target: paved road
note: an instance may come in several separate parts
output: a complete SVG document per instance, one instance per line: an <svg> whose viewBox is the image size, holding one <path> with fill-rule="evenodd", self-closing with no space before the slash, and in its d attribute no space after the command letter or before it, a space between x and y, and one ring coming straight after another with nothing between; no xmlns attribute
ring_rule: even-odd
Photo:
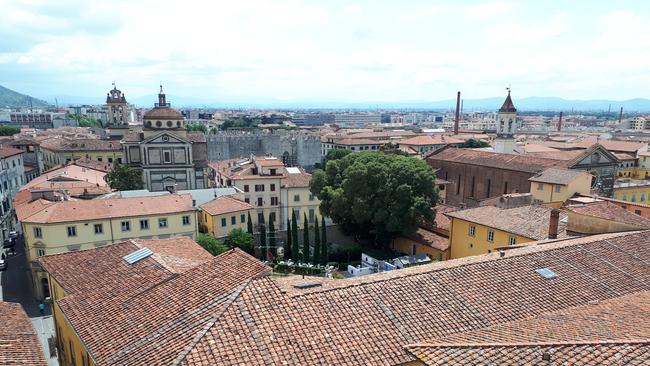
<svg viewBox="0 0 650 366"><path fill-rule="evenodd" d="M49 366L59 366L56 357L49 358L50 355L48 343L48 338L55 336L54 327L50 306L46 304L45 312L42 315L39 310L38 302L34 300L31 290L29 278L29 269L26 262L23 243L20 239L15 248L17 252L10 254L7 259L8 267L5 271L0 272L0 300L10 302L16 302L21 304L27 314L31 319L44 351Z"/></svg>

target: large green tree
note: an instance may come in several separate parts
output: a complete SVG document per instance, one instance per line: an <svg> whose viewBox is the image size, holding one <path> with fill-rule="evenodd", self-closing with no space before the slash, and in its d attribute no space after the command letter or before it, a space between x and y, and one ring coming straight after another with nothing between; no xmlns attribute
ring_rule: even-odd
<svg viewBox="0 0 650 366"><path fill-rule="evenodd" d="M467 139L463 144L459 145L459 147L464 148L477 148L490 147L489 143L483 140L477 139Z"/></svg>
<svg viewBox="0 0 650 366"><path fill-rule="evenodd" d="M248 233L240 228L233 228L229 233L227 239L227 244L233 247L237 247L242 250L250 254L254 254L254 238L253 234Z"/></svg>
<svg viewBox="0 0 650 366"><path fill-rule="evenodd" d="M113 170L105 175L105 179L111 189L119 191L143 189L144 185L142 177L142 171L137 169L132 168L126 165L115 163Z"/></svg>
<svg viewBox="0 0 650 366"><path fill-rule="evenodd" d="M321 200L320 208L322 213L341 225L344 230L352 234L373 239L376 243L385 245L396 235L414 232L422 219L432 220L434 215L432 208L437 202L438 198L437 188L434 184L434 172L424 161L411 157L373 152L346 155L338 160L328 161L325 170L316 170L312 176L309 189Z"/></svg>
<svg viewBox="0 0 650 366"><path fill-rule="evenodd" d="M197 243L201 246L207 251L214 255L220 254L228 250L228 247L221 241L208 234L202 233L197 234Z"/></svg>
<svg viewBox="0 0 650 366"><path fill-rule="evenodd" d="M309 231L309 227L307 218L306 214L304 214L303 225L303 241L302 258L304 263L309 263L311 259L310 256L310 252Z"/></svg>
<svg viewBox="0 0 650 366"><path fill-rule="evenodd" d="M313 259L312 263L315 264L319 264L321 261L321 242L318 218L315 219L314 230L314 248Z"/></svg>
<svg viewBox="0 0 650 366"><path fill-rule="evenodd" d="M284 249L284 256L285 260L287 259L291 259L292 257L292 244L291 225L290 220L291 219L287 218L286 227L286 237Z"/></svg>
<svg viewBox="0 0 650 366"><path fill-rule="evenodd" d="M298 228L297 219L295 211L293 211L292 214L291 237L292 237L291 242L292 240L292 257L293 261L297 262L301 259L300 256L300 246L298 240Z"/></svg>
<svg viewBox="0 0 650 366"><path fill-rule="evenodd" d="M327 241L327 234L324 215L321 218L321 259L320 263L324 265L328 264L329 258L329 245Z"/></svg>

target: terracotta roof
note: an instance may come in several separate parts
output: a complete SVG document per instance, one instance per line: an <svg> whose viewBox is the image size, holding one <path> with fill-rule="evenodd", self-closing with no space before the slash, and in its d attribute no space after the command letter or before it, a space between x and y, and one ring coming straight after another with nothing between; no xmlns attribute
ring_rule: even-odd
<svg viewBox="0 0 650 366"><path fill-rule="evenodd" d="M21 213L22 221L33 223L49 223L76 222L80 220L95 220L99 219L168 214L193 211L192 197L189 193L181 195L170 195L124 198L100 199L71 201L58 201L50 205L44 205L36 201L17 207L17 212L24 209L32 210L31 206L36 206L42 209L29 215Z"/></svg>
<svg viewBox="0 0 650 366"><path fill-rule="evenodd" d="M608 201L595 201L597 202L583 204L571 205L563 207L564 210L570 211L582 215L595 217L613 221L637 226L641 229L646 229L650 228L650 220L627 210L615 204Z"/></svg>
<svg viewBox="0 0 650 366"><path fill-rule="evenodd" d="M345 138L343 139L338 139L334 141L335 144L340 145L347 145L345 146L352 145L380 145L383 143L380 141L368 139L354 138Z"/></svg>
<svg viewBox="0 0 650 366"><path fill-rule="evenodd" d="M499 110L499 112L515 112L517 111L515 107L511 98L510 91L508 91L508 94L504 102Z"/></svg>
<svg viewBox="0 0 650 366"><path fill-rule="evenodd" d="M553 167L565 167L566 163L564 161L534 157L527 155L504 154L451 147L438 150L427 157L427 161L433 162L438 161L450 161L489 167L534 173L540 172L546 168Z"/></svg>
<svg viewBox="0 0 650 366"><path fill-rule="evenodd" d="M441 229L449 231L451 224L451 220L444 214L446 213L455 211L460 209L460 208L448 205L442 204L438 204L434 209L436 213L435 220L435 226Z"/></svg>
<svg viewBox="0 0 650 366"><path fill-rule="evenodd" d="M54 151L121 151L122 149L120 142L113 140L89 139L72 139L62 138L51 138L41 142L41 148Z"/></svg>
<svg viewBox="0 0 650 366"><path fill-rule="evenodd" d="M458 139L450 136L438 135L423 135L400 140L397 142L401 145L415 145L419 146L426 145L432 145L455 144L459 144L464 143L465 140Z"/></svg>
<svg viewBox="0 0 650 366"><path fill-rule="evenodd" d="M586 139L574 144L576 147L585 148L585 149L591 147L593 144L598 143L603 146L606 150L614 152L627 152L636 155L637 151L647 146L647 143L639 142L624 141L608 140L598 140Z"/></svg>
<svg viewBox="0 0 650 366"><path fill-rule="evenodd" d="M619 160L634 160L638 159L636 157L626 153L615 153L612 155L616 156Z"/></svg>
<svg viewBox="0 0 650 366"><path fill-rule="evenodd" d="M391 131L369 132L362 132L342 134L338 136L344 136L350 139L382 139L397 137L413 136L418 135L411 130L400 130L398 131Z"/></svg>
<svg viewBox="0 0 650 366"><path fill-rule="evenodd" d="M310 183L311 179L311 174L304 172L301 168L300 173L287 173L284 182L284 187L293 188L309 188Z"/></svg>
<svg viewBox="0 0 650 366"><path fill-rule="evenodd" d="M438 250L443 251L449 249L449 238L440 234L430 231L424 228L420 227L416 231L415 233L405 235L405 237L418 243Z"/></svg>
<svg viewBox="0 0 650 366"><path fill-rule="evenodd" d="M116 285L117 296L108 296L100 286L92 292L74 294L57 301L62 311L75 328L97 365L157 365L180 364L207 329L240 295L243 289L257 277L270 274L270 268L238 249L232 249L179 275L170 275L162 279L157 275L136 279L138 283L132 288L119 289ZM145 267L151 264L148 258L133 265ZM57 282L62 275L53 275ZM239 342L234 336L230 341Z"/></svg>
<svg viewBox="0 0 650 366"><path fill-rule="evenodd" d="M219 174L225 176L229 179L235 180L240 179L280 179L286 177L285 170L281 169L281 175L265 175L253 174L254 164L248 160L236 159L227 160L216 162L211 162L207 164Z"/></svg>
<svg viewBox="0 0 650 366"><path fill-rule="evenodd" d="M0 365L9 365L44 366L48 364L44 357L41 345L30 320L19 303L15 303L0 301L0 314L2 314L2 325L0 328Z"/></svg>
<svg viewBox="0 0 650 366"><path fill-rule="evenodd" d="M259 165L263 167L271 167L284 166L283 162L279 159L274 157L273 158L261 156L262 157L255 157L255 162Z"/></svg>
<svg viewBox="0 0 650 366"><path fill-rule="evenodd" d="M0 146L0 158L6 158L24 153L22 150L11 147L6 147Z"/></svg>
<svg viewBox="0 0 650 366"><path fill-rule="evenodd" d="M104 292L97 287L94 294L77 294L57 300L62 311L77 331L97 365L145 365L158 364L197 365L294 365L303 364L356 365L360 364L393 365L415 360L403 349L407 345L437 339L538 316L543 314L650 290L650 272L644 258L650 254L649 231L621 234L609 234L569 240L563 240L509 250L505 257L492 254L441 262L344 280L319 279L323 285L306 289L296 289L293 285L304 280L299 277L277 280L270 275L270 269L239 250L229 251L193 269L162 282L142 280L139 288L116 297L94 297ZM535 271L547 266L558 275L548 280ZM606 316L614 318L618 312L614 311Z"/></svg>
<svg viewBox="0 0 650 366"><path fill-rule="evenodd" d="M219 215L229 213L242 211L249 210L253 208L250 204L227 196L221 196L204 204L199 207L211 215Z"/></svg>
<svg viewBox="0 0 650 366"><path fill-rule="evenodd" d="M200 132L187 132L186 136L188 141L195 143L206 143L206 137L204 133Z"/></svg>
<svg viewBox="0 0 650 366"><path fill-rule="evenodd" d="M527 154L528 156L549 159L569 161L574 159L578 156L582 154L584 150L574 150L564 151L558 150L556 151L551 151L529 152Z"/></svg>
<svg viewBox="0 0 650 366"><path fill-rule="evenodd" d="M183 273L200 264L211 260L213 256L191 239L184 237L155 240L129 240L97 248L45 256L38 258L41 264L57 281L63 288L67 295L79 294L83 296L99 292L103 295L116 299L122 296L143 290L142 285L150 286L172 278L179 273ZM150 248L154 254L131 265L126 263L123 257L144 247Z"/></svg>
<svg viewBox="0 0 650 366"><path fill-rule="evenodd" d="M459 219L486 226L518 235L531 239L540 240L548 237L548 233L551 209L545 207L533 205L505 209L492 206L479 207L445 213L449 217ZM562 223L562 219L567 215L561 212L558 230L558 237L566 237L566 224Z"/></svg>
<svg viewBox="0 0 650 366"><path fill-rule="evenodd" d="M560 169L552 168L548 168L543 171L537 175L530 178L529 177L529 181L535 182L557 184L566 185L570 183L580 176L586 175L590 174L583 171L578 170Z"/></svg>
<svg viewBox="0 0 650 366"><path fill-rule="evenodd" d="M112 171L113 164L106 162L102 162L95 160L84 158L80 159L76 159L73 164L80 167L85 168L91 169L107 173Z"/></svg>
<svg viewBox="0 0 650 366"><path fill-rule="evenodd" d="M522 147L523 151L527 154L529 153L546 152L555 152L560 151L560 150L540 144L528 143Z"/></svg>
<svg viewBox="0 0 650 366"><path fill-rule="evenodd" d="M478 330L459 334L406 347L409 352L427 365L447 365L451 364L474 365L494 364L499 365L547 365L542 360L542 354L548 354L553 364L592 365L604 365L643 364L650 361L650 327L645 319L650 310L650 291L641 291L632 294L589 304L546 313L532 317L495 325Z"/></svg>

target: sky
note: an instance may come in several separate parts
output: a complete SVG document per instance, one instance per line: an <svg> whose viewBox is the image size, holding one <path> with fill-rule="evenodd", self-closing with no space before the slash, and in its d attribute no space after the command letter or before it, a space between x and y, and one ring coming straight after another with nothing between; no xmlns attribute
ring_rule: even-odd
<svg viewBox="0 0 650 366"><path fill-rule="evenodd" d="M81 1L67 0L0 0L0 85L50 101L57 96L97 96L99 102L114 82L128 96L155 95L161 81L168 94L210 101L348 102L453 100L460 89L466 99L502 96L509 85L515 96L552 96L570 99L611 99L650 98L650 0L587 1L575 0L516 1L318 0L157 1L139 0Z"/></svg>

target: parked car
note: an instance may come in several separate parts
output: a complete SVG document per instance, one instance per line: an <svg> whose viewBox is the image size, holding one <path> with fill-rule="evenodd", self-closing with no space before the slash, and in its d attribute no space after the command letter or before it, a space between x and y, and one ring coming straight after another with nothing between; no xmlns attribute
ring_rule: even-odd
<svg viewBox="0 0 650 366"><path fill-rule="evenodd" d="M0 259L0 271L3 271L7 269L7 261L4 259Z"/></svg>
<svg viewBox="0 0 650 366"><path fill-rule="evenodd" d="M15 238L5 239L3 246L5 248L14 248L17 242L17 239Z"/></svg>
<svg viewBox="0 0 650 366"><path fill-rule="evenodd" d="M20 234L16 231L10 231L9 234L9 238L17 238L19 235Z"/></svg>

